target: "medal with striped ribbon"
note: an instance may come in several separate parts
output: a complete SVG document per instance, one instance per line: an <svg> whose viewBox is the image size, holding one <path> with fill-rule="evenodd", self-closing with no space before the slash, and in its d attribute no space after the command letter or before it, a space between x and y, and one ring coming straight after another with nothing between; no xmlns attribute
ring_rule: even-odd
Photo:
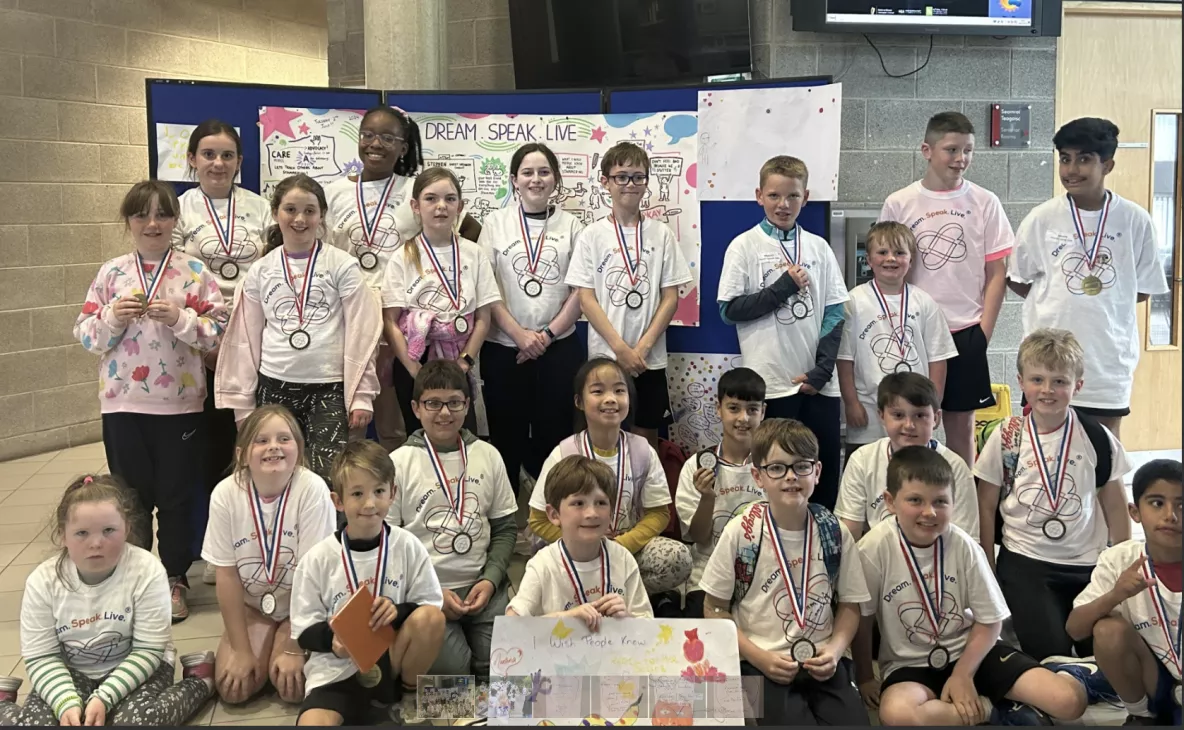
<svg viewBox="0 0 1184 730"><path fill-rule="evenodd" d="M233 259L233 235L236 222L236 203L233 186L228 201L227 218L226 227L222 226L213 201L208 195L201 191L209 218L214 228L219 241L219 247L223 258L228 259L217 269L224 279L233 280L238 276L239 266Z"/></svg>
<svg viewBox="0 0 1184 730"><path fill-rule="evenodd" d="M640 279L639 274L642 253L643 231L643 219L639 218L636 230L635 250L636 260L630 259L623 226L610 214L610 219L615 227L619 251L625 263L625 270L632 287L625 297L625 303L628 308L636 310L642 306L644 299L638 287Z"/></svg>
<svg viewBox="0 0 1184 730"><path fill-rule="evenodd" d="M311 336L305 328L305 315L314 277L315 267L322 245L319 239L314 245L309 255L303 285L298 288L295 283L295 276L292 272L291 265L291 258L286 251L281 248L281 252L284 265L283 273L285 281L296 297L295 304L298 320L298 327L289 337L289 344L293 349L302 350L308 348L311 343Z"/></svg>
<svg viewBox="0 0 1184 730"><path fill-rule="evenodd" d="M1105 197L1099 220L1097 232L1091 245L1088 241L1079 208L1071 195L1067 194L1072 219L1076 233L1086 255L1086 260L1090 273L1081 280L1082 292L1090 296L1096 296L1102 292L1103 286L1101 279L1093 271L1102 242L1105 228L1108 218L1112 196L1110 192L1106 191Z"/></svg>
<svg viewBox="0 0 1184 730"><path fill-rule="evenodd" d="M1042 488L1047 497L1053 516L1044 522L1041 529L1045 536L1054 541L1063 539L1067 532L1067 525L1056 516L1060 504L1063 497L1064 483L1071 446L1074 420L1074 413L1070 408L1063 427L1058 451L1055 471L1050 474L1044 456L1043 450L1034 421L1029 415L1027 419L1027 430L1032 443L1036 458L1036 464L1041 480Z"/></svg>
<svg viewBox="0 0 1184 730"><path fill-rule="evenodd" d="M544 243L547 225L550 215L550 207L542 224L542 229L539 233L537 242L532 246L532 241L529 231L528 221L524 209L520 205L519 210L519 220L523 243L527 253L527 265L530 275L523 284L524 293L528 296L534 298L540 296L543 290L543 285L537 274L537 269L540 261Z"/></svg>
<svg viewBox="0 0 1184 730"><path fill-rule="evenodd" d="M461 464L461 468L456 487L454 491L439 454L430 440L425 439L429 458L438 483L449 502L450 509L460 527L464 527L464 504L467 488L467 448L462 438L458 436L457 441ZM458 532L453 538L451 546L455 553L461 555L467 554L472 548L473 544L471 536L463 532Z"/></svg>
<svg viewBox="0 0 1184 730"><path fill-rule="evenodd" d="M279 558L283 529L290 493L290 483L278 496L271 534L268 533L264 519L263 503L258 491L252 482L249 503L260 548L264 574L269 590L261 597L260 608L264 615L271 616L276 610L276 600L273 587L279 572Z"/></svg>
<svg viewBox="0 0 1184 730"><path fill-rule="evenodd" d="M575 564L562 538L559 543L563 567L574 589L577 605L581 605L589 602L580 576ZM599 553L601 582L601 598L611 591L611 570L606 541L602 540Z"/></svg>
<svg viewBox="0 0 1184 730"><path fill-rule="evenodd" d="M618 436L616 474L618 483L617 487L616 508L611 523L611 529L616 532L624 514L622 507L625 501L627 486L632 480L626 480L626 466L630 464L627 441L623 432ZM589 434L586 430L580 440L581 448L583 455L590 459L597 460L596 454Z"/></svg>
<svg viewBox="0 0 1184 730"><path fill-rule="evenodd" d="M1159 588L1160 582L1156 578L1153 560L1148 553L1143 569L1145 580L1149 585L1149 589L1159 625L1164 635L1166 648L1166 659L1171 662L1176 670L1177 677L1184 680L1184 663L1181 656L1181 637L1184 626L1184 597L1182 597L1174 639L1170 627L1170 616L1167 610L1167 605ZM1173 690L1173 698L1178 706L1182 704L1182 686L1178 680Z"/></svg>
<svg viewBox="0 0 1184 730"><path fill-rule="evenodd" d="M897 520L898 540L916 592L920 598L924 615L933 629L934 647L928 654L928 665L935 670L943 670L950 662L950 651L940 644L942 619L942 605L945 593L944 548L944 539L939 535L933 546L933 561L934 591L931 595L925 582L924 575L912 546L906 539Z"/></svg>
<svg viewBox="0 0 1184 730"><path fill-rule="evenodd" d="M434 249L424 234L420 233L420 239L421 243L427 254L437 277L441 283L452 307L458 313L454 319L454 328L458 334L466 334L469 329L468 321L461 312L462 294L460 247L456 235L452 233L451 245L454 281L450 282L445 274L444 269Z"/></svg>
<svg viewBox="0 0 1184 730"><path fill-rule="evenodd" d="M790 600L793 617L803 636L792 643L790 653L793 661L800 663L815 657L817 653L817 648L814 643L804 636L806 629L806 613L812 562L811 558L814 541L814 521L812 515L807 512L801 576L800 584L794 581L781 537L770 507L766 502L765 509L765 524L779 569Z"/></svg>
<svg viewBox="0 0 1184 730"><path fill-rule="evenodd" d="M381 528L380 532L373 593L376 598L381 596L386 577L389 560L388 542L389 536L389 527L384 523ZM351 595L357 592L363 585L358 576L350 549L347 531L343 529L341 532L342 558L345 573L347 588Z"/></svg>
<svg viewBox="0 0 1184 730"><path fill-rule="evenodd" d="M377 241L378 233L378 224L385 209L393 189L396 178L393 174L386 182L375 209L373 219L367 214L363 181L359 178L356 184L356 202L358 213L363 225L363 243L367 250L359 252L359 262L363 269L371 270L377 267L379 262L376 250L380 248Z"/></svg>
<svg viewBox="0 0 1184 730"><path fill-rule="evenodd" d="M170 248L165 254L163 258L155 268L150 280L145 270L145 263L143 257L137 251L135 258L137 274L143 293L135 296L142 303L142 315L155 298L158 291L165 278L164 273L170 264L174 249Z"/></svg>
<svg viewBox="0 0 1184 730"><path fill-rule="evenodd" d="M893 315L885 294L881 290L874 278L870 283L875 297L887 320L900 353L900 360L894 367L893 372L912 372L912 367L908 361L907 355L909 347L906 338L906 327L910 296L908 283L902 285L899 297L899 328L893 324Z"/></svg>

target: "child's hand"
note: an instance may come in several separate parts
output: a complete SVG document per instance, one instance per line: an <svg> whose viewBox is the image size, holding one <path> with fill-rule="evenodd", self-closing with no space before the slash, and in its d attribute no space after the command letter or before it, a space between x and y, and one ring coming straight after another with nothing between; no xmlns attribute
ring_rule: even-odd
<svg viewBox="0 0 1184 730"><path fill-rule="evenodd" d="M801 384L800 392L807 395L814 395L819 392L811 385L807 381L807 375L803 374L792 379L792 384Z"/></svg>
<svg viewBox="0 0 1184 730"><path fill-rule="evenodd" d="M859 689L865 705L869 709L877 709L880 703L881 687L881 682L875 678L859 683Z"/></svg>
<svg viewBox="0 0 1184 730"><path fill-rule="evenodd" d="M567 615L575 619L583 621L591 632L598 632L602 616L600 612L593 603L585 603L568 610Z"/></svg>
<svg viewBox="0 0 1184 730"><path fill-rule="evenodd" d="M808 271L802 267L795 264L790 264L785 273L791 277L799 289L804 289L809 286Z"/></svg>
<svg viewBox="0 0 1184 730"><path fill-rule="evenodd" d="M471 588L464 602L466 608L466 612L470 614L475 614L484 609L495 592L496 588L490 580L484 579L481 580Z"/></svg>
<svg viewBox="0 0 1184 730"><path fill-rule="evenodd" d="M216 667L216 681L224 696L234 697L241 696L254 684L253 675L256 666L254 658L249 652L239 652L231 650L223 662Z"/></svg>
<svg viewBox="0 0 1184 730"><path fill-rule="evenodd" d="M269 673L271 682L281 697L304 697L304 670L305 660L303 656L283 651L275 660Z"/></svg>
<svg viewBox="0 0 1184 730"><path fill-rule="evenodd" d="M1146 554L1140 554L1139 558L1120 574L1112 590L1115 596L1123 600L1129 599L1141 593L1155 583L1154 578L1150 583L1146 579L1143 572L1143 566L1146 561Z"/></svg>
<svg viewBox="0 0 1184 730"><path fill-rule="evenodd" d="M82 710L78 707L71 707L64 712L60 718L59 722L61 726L82 726Z"/></svg>
<svg viewBox="0 0 1184 730"><path fill-rule="evenodd" d="M865 428L868 424L868 414L863 404L857 401L855 401L845 406L846 421L848 428Z"/></svg>
<svg viewBox="0 0 1184 730"><path fill-rule="evenodd" d="M758 668L766 677L779 684L788 685L795 679L800 666L787 655L774 653L764 650L759 650L759 654L753 658L752 664Z"/></svg>
<svg viewBox="0 0 1184 730"><path fill-rule="evenodd" d="M646 365L644 360L638 354L636 350L622 343L619 348L614 348L614 352L617 362L628 375L635 377L646 371Z"/></svg>
<svg viewBox="0 0 1184 730"><path fill-rule="evenodd" d="M369 626L372 631L384 626L391 624L397 618L398 612L398 608L390 598L384 596L380 596L375 598L372 604L371 615Z"/></svg>
<svg viewBox="0 0 1184 730"><path fill-rule="evenodd" d="M364 409L355 409L350 412L349 417L349 429L356 429L365 428L370 422L372 418L372 412Z"/></svg>
<svg viewBox="0 0 1184 730"><path fill-rule="evenodd" d="M467 608L456 593L449 589L443 589L443 612L448 620L455 621L469 612Z"/></svg>
<svg viewBox="0 0 1184 730"><path fill-rule="evenodd" d="M404 367L408 372L412 379L417 375L422 365L417 361L407 360L403 362Z"/></svg>
<svg viewBox="0 0 1184 730"><path fill-rule="evenodd" d="M154 321L160 322L170 327L176 325L180 316L180 308L175 304L171 302L158 300L147 306L146 313L147 317Z"/></svg>
<svg viewBox="0 0 1184 730"><path fill-rule="evenodd" d="M137 299L133 297L124 297L116 300L112 305L112 315L120 324L125 325L142 315L144 311L142 303Z"/></svg>
<svg viewBox="0 0 1184 730"><path fill-rule="evenodd" d="M601 615L613 618L625 618L629 616L627 607L622 596L616 593L608 593L597 600L592 604Z"/></svg>
<svg viewBox="0 0 1184 730"><path fill-rule="evenodd" d="M817 652L813 658L803 661L802 666L816 681L823 682L829 680L834 674L837 668L838 657L826 643L819 647Z"/></svg>
<svg viewBox="0 0 1184 730"><path fill-rule="evenodd" d="M972 678L955 671L946 682L943 687L940 699L944 702L953 704L963 722L964 725L976 725L987 720L983 715L983 710Z"/></svg>
<svg viewBox="0 0 1184 730"><path fill-rule="evenodd" d="M337 636L334 636L332 643L332 651L334 655L340 658L350 658L348 651L344 645Z"/></svg>
<svg viewBox="0 0 1184 730"><path fill-rule="evenodd" d="M715 486L715 475L714 470L700 468L696 471L693 478L693 484L697 492L702 496L715 496L714 490Z"/></svg>
<svg viewBox="0 0 1184 730"><path fill-rule="evenodd" d="M96 696L89 700L86 706L84 725L89 726L104 726L106 718L106 708L103 700Z"/></svg>

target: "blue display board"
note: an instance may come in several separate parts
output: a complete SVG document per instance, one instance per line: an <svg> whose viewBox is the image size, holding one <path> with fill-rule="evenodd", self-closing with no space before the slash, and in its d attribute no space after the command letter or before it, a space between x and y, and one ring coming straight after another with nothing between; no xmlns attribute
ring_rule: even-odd
<svg viewBox="0 0 1184 730"><path fill-rule="evenodd" d="M407 112L426 113L522 114L595 114L603 112L603 93L599 90L579 91L519 91L489 93L483 92L462 93L448 92L386 91L386 103L400 108Z"/></svg>

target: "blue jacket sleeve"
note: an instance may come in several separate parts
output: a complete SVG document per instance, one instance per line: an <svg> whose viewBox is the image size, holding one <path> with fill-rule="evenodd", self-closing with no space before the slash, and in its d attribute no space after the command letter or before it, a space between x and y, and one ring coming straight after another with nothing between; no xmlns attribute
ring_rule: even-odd
<svg viewBox="0 0 1184 730"><path fill-rule="evenodd" d="M769 286L756 293L740 296L720 304L720 316L728 325L756 320L773 312L790 297L799 292L799 287L788 274L784 273Z"/></svg>
<svg viewBox="0 0 1184 730"><path fill-rule="evenodd" d="M817 390L821 390L832 378L844 324L845 316L843 304L836 304L825 307L819 342L816 352L815 365L807 374L807 383Z"/></svg>

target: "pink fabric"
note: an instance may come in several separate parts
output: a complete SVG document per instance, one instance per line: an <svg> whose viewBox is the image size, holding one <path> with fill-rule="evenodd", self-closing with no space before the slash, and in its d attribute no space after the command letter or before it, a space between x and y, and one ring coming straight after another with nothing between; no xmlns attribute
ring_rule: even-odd
<svg viewBox="0 0 1184 730"><path fill-rule="evenodd" d="M407 341L409 358L417 362L430 347L430 359L457 360L472 331L474 318L473 314L464 315L469 327L465 334L457 333L453 318L441 322L434 311L419 309L402 309L398 324Z"/></svg>

